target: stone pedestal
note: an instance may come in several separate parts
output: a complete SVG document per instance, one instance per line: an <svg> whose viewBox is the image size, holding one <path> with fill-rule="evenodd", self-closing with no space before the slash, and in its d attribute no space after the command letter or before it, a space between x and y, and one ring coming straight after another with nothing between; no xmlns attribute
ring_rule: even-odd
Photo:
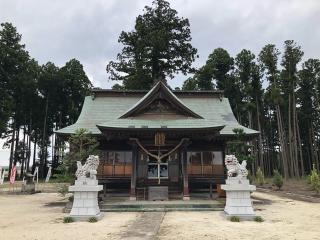
<svg viewBox="0 0 320 240"><path fill-rule="evenodd" d="M21 192L25 193L34 194L35 192L35 184L33 183L22 183L21 190Z"/></svg>
<svg viewBox="0 0 320 240"><path fill-rule="evenodd" d="M99 209L98 202L98 192L103 189L103 185L98 185L98 181L96 179L86 178L79 178L79 179L75 181L75 185L69 187L69 191L74 193L74 199L72 208L69 216L73 218L77 221L87 221L89 218L94 217L101 220L102 214Z"/></svg>
<svg viewBox="0 0 320 240"><path fill-rule="evenodd" d="M35 184L33 180L33 175L29 173L28 172L25 176L25 181L23 181L21 189L22 192L25 193L34 194L35 192Z"/></svg>
<svg viewBox="0 0 320 240"><path fill-rule="evenodd" d="M226 184L221 186L222 189L226 191L226 203L224 211L229 216L237 216L244 219L252 219L255 215L252 205L252 202L250 196L251 192L256 190L256 187L254 185L250 185L248 179L234 177L230 177L226 180Z"/></svg>

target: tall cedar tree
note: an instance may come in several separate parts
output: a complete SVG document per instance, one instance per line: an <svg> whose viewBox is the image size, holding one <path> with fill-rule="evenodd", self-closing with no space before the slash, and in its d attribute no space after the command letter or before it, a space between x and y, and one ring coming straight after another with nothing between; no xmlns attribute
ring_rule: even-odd
<svg viewBox="0 0 320 240"><path fill-rule="evenodd" d="M299 72L299 89L297 93L298 97L298 103L300 106L298 111L299 116L299 120L300 132L304 132L301 137L303 156L306 164L305 168L308 173L312 170L312 165L315 164L319 170L319 154L317 151L320 141L319 135L320 131L320 101L319 96L317 92L317 85L320 79L320 60L316 59L309 59L303 63L302 68Z"/></svg>
<svg viewBox="0 0 320 240"><path fill-rule="evenodd" d="M283 102L284 118L286 133L286 138L288 142L288 154L289 172L291 177L298 177L304 174L304 169L301 148L301 141L299 129L299 124L297 116L296 90L298 82L297 69L298 64L301 60L304 53L299 45L292 40L287 40L284 44L284 53L282 59L281 65L283 68L280 75L281 79L281 88L283 96L284 104Z"/></svg>
<svg viewBox="0 0 320 240"><path fill-rule="evenodd" d="M229 89L231 89L230 78L230 72L233 68L233 59L226 50L221 48L217 48L210 54L207 60L205 65L200 68L193 76L188 78L184 83L182 89L185 90L209 90L216 89L225 91L225 96L228 97Z"/></svg>
<svg viewBox="0 0 320 240"><path fill-rule="evenodd" d="M30 57L24 46L21 42L21 36L15 27L10 23L2 23L0 30L0 138L7 137L5 145L10 148L9 170L15 162L21 163L21 177L25 171L28 171L31 158L31 150L33 147L33 167L36 164L37 152L40 160L40 174L44 177L46 165L50 155L55 159L58 152L56 147L52 147L52 154L47 151L53 143L58 144L58 150L61 150L62 141L58 139L54 139L53 131L71 124L75 122L81 110L84 98L89 92L92 85L85 73L81 64L78 60L73 59L66 63L66 65L60 69L50 62L40 67L37 62Z"/></svg>
<svg viewBox="0 0 320 240"><path fill-rule="evenodd" d="M11 148L10 153L9 170L10 170L14 161L14 156L18 156L13 152L19 143L19 138L20 128L25 122L26 117L25 112L25 104L29 95L33 88L31 87L33 79L30 73L31 65L35 62L30 59L28 52L25 50L25 46L21 42L21 35L18 33L16 28L10 23L2 23L0 33L0 111L0 136L7 137Z"/></svg>
<svg viewBox="0 0 320 240"><path fill-rule="evenodd" d="M150 89L156 79L168 77L173 78L174 74L179 72L186 74L193 71L191 64L195 59L197 51L191 44L190 24L188 19L184 18L179 18L177 11L171 8L169 2L162 0L154 0L151 6L144 7L144 13L136 18L135 29L130 32L122 32L119 37L118 41L124 45L123 49L117 56L117 61L111 61L107 66L107 70L110 74L110 79L115 80L123 80L123 85L125 89Z"/></svg>

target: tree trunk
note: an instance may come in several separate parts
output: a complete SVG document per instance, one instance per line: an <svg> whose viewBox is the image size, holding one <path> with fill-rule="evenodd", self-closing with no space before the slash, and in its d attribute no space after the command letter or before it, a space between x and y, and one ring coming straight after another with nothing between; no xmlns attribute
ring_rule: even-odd
<svg viewBox="0 0 320 240"><path fill-rule="evenodd" d="M36 162L36 155L37 141L37 136L35 132L34 146L33 153L33 157L32 172L33 172L35 168Z"/></svg>
<svg viewBox="0 0 320 240"><path fill-rule="evenodd" d="M298 148L299 152L299 156L301 169L301 176L305 176L305 172L304 161L302 151L302 145L301 143L300 132L298 118L297 114L295 114L296 124L297 140Z"/></svg>
<svg viewBox="0 0 320 240"><path fill-rule="evenodd" d="M282 120L280 107L277 103L276 109L277 107L277 120L278 128L279 140L281 148L281 155L283 167L284 177L286 180L289 176L288 165L287 155L287 151L285 137L283 127L283 122Z"/></svg>
<svg viewBox="0 0 320 240"><path fill-rule="evenodd" d="M47 118L48 108L49 97L47 95L46 101L45 114L43 128L43 133L41 146L42 150L41 151L41 155L39 171L39 175L40 177L44 177L45 164L46 158L45 160L46 154L44 151L46 150L45 138L46 140L46 133L47 125L46 127L47 122Z"/></svg>
<svg viewBox="0 0 320 240"><path fill-rule="evenodd" d="M11 171L13 164L14 155L15 141L15 131L16 133L15 126L15 121L13 124L12 135L10 147L10 151L9 166L8 179L9 181Z"/></svg>
<svg viewBox="0 0 320 240"><path fill-rule="evenodd" d="M263 172L265 172L263 154L263 147L262 136L262 132L260 120L260 111L257 95L256 97L256 103L257 119L257 123L259 134L258 146L258 150L259 154L258 153L259 158L259 162L260 168L261 168Z"/></svg>
<svg viewBox="0 0 320 240"><path fill-rule="evenodd" d="M26 127L24 123L23 130L23 151L24 151L22 160L20 161L22 161L21 164L20 179L24 178L23 177L25 165L26 159L26 151L25 153L26 147L26 143L25 145L26 139Z"/></svg>

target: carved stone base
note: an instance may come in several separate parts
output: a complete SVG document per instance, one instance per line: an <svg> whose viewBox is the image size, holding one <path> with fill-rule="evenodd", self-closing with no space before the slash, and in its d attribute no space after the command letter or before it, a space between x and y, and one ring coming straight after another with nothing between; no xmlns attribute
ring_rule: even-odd
<svg viewBox="0 0 320 240"><path fill-rule="evenodd" d="M252 219L255 215L252 205L251 197L250 196L251 192L256 190L255 186L249 184L249 180L245 179L234 178L230 178L226 180L226 184L221 186L222 189L226 191L226 204L224 210L227 216L237 216L246 219Z"/></svg>
<svg viewBox="0 0 320 240"><path fill-rule="evenodd" d="M74 218L77 221L87 221L90 217L95 217L99 220L102 216L98 204L98 192L103 189L103 185L98 185L98 181L94 179L83 178L75 181L75 185L69 187L69 191L74 192L74 199L72 207L70 214L70 217Z"/></svg>

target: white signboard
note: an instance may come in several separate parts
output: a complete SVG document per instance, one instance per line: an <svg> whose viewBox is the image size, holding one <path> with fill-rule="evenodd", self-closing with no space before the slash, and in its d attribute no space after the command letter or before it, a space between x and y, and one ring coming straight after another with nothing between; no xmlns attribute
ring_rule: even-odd
<svg viewBox="0 0 320 240"><path fill-rule="evenodd" d="M2 185L4 183L5 169L2 170L2 167L0 167L0 185Z"/></svg>
<svg viewBox="0 0 320 240"><path fill-rule="evenodd" d="M49 182L51 176L51 172L52 168L51 165L48 170L48 171L45 181L46 183Z"/></svg>
<svg viewBox="0 0 320 240"><path fill-rule="evenodd" d="M38 171L39 167L35 167L35 169L33 175L33 181L34 183L36 176L37 178L37 184L38 182Z"/></svg>

